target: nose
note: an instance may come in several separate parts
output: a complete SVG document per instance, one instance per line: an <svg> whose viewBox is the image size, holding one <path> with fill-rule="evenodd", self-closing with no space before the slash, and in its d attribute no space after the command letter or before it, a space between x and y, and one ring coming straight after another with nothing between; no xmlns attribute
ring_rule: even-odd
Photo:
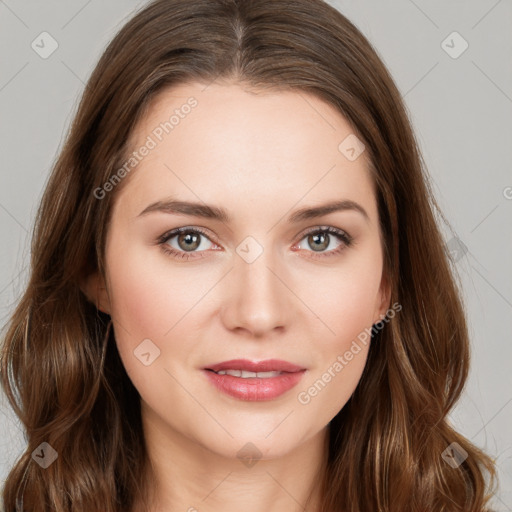
<svg viewBox="0 0 512 512"><path fill-rule="evenodd" d="M225 300L222 309L221 317L226 328L233 331L246 331L254 337L268 337L275 330L284 330L293 314L293 308L297 306L298 300L293 301L293 293L288 287L285 271L276 258L273 258L270 250L265 250L256 260L249 263L241 257L235 255L234 267L225 280L223 293Z"/></svg>

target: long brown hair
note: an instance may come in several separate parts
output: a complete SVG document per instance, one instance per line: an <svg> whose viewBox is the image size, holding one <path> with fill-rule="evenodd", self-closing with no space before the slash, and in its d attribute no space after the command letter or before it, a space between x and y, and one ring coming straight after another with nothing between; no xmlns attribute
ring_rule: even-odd
<svg viewBox="0 0 512 512"><path fill-rule="evenodd" d="M361 32L334 8L319 0L155 0L135 15L109 44L88 82L66 142L56 162L44 192L32 240L30 281L6 328L1 355L1 381L8 398L26 430L27 447L8 475L3 492L4 511L47 512L128 512L144 494L143 477L148 467L140 414L140 398L125 371L117 351L108 316L94 307L79 288L84 275L97 269L104 275L104 248L110 214L118 187L100 200L93 192L107 183L126 160L130 135L157 93L178 83L226 80L263 90L304 91L318 96L345 116L365 145L375 183L384 253L384 269L392 289L391 302L401 303L402 311L373 337L365 369L355 393L330 424L326 476L322 483L322 512L415 512L447 511L482 512L487 504L496 477L493 460L451 427L446 416L461 395L468 373L469 355L468 333L460 290L434 215L440 213L400 94L380 58ZM45 441L59 456L46 470L35 463L32 454ZM455 442L468 456L458 464L448 464L442 454Z"/></svg>

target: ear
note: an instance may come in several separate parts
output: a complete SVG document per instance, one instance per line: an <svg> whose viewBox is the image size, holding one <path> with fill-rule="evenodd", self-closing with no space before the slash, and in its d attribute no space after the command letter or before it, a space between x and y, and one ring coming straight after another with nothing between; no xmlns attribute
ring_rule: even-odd
<svg viewBox="0 0 512 512"><path fill-rule="evenodd" d="M374 320L373 322L374 324L380 322L382 318L386 316L386 312L389 310L391 298L391 289L388 277L383 273L380 288L377 297L375 308Z"/></svg>
<svg viewBox="0 0 512 512"><path fill-rule="evenodd" d="M87 299L95 305L97 309L107 314L110 314L110 303L104 279L97 270L91 273L86 277L81 280L80 285L82 292L86 295Z"/></svg>

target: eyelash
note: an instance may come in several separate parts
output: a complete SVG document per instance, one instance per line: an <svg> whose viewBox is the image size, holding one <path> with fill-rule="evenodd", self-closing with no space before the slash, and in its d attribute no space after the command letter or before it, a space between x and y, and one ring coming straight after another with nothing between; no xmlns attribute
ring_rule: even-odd
<svg viewBox="0 0 512 512"><path fill-rule="evenodd" d="M184 232L189 233L198 233L204 236L209 240L214 243L210 238L205 230L197 227L180 227L167 232L162 235L158 238L157 243L161 246L164 253L168 254L175 258L187 260L206 257L202 254L208 251L189 252L183 251L178 251L170 247L167 242L175 236ZM309 235L326 233L331 234L338 238L343 244L336 249L322 253L314 253L314 251L306 251L313 252L315 256L309 256L314 259L335 256L353 244L353 237L344 231L330 226L322 226L309 229L301 235L299 241Z"/></svg>

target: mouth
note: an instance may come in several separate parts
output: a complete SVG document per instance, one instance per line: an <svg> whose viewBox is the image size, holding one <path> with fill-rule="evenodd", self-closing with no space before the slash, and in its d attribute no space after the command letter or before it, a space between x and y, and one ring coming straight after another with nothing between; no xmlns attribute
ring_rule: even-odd
<svg viewBox="0 0 512 512"><path fill-rule="evenodd" d="M232 360L202 368L209 381L220 391L234 398L247 401L260 401L274 399L282 395L299 383L307 369L288 362L276 359L257 362L242 360Z"/></svg>

